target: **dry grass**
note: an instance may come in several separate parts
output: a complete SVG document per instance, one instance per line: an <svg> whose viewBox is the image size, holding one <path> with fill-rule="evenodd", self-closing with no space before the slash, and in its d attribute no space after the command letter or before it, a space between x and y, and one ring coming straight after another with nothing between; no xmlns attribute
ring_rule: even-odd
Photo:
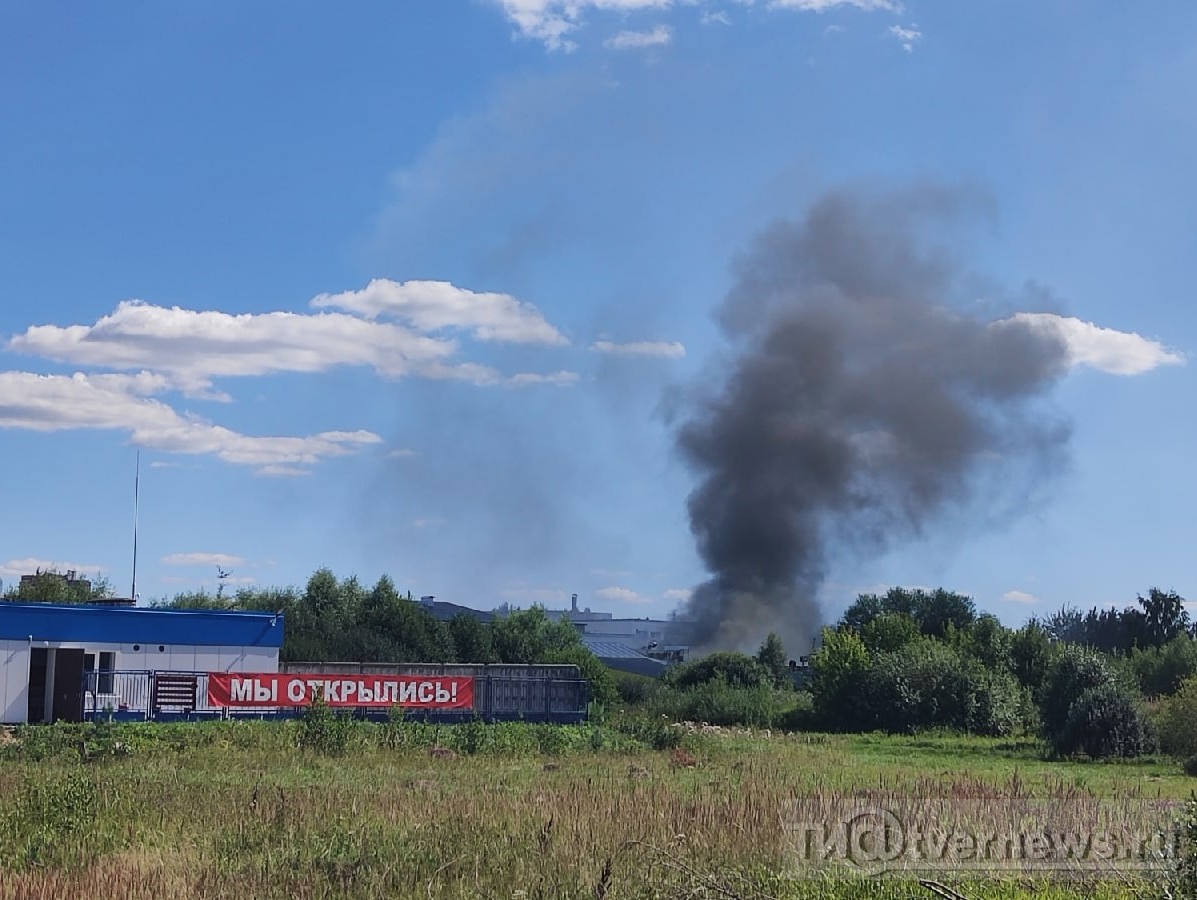
<svg viewBox="0 0 1197 900"><path fill-rule="evenodd" d="M693 735L677 750L579 753L549 759L534 753L479 755L431 752L427 747L359 743L343 758L314 757L268 735L259 740L209 740L168 750L157 748L88 767L65 759L0 762L0 787L8 796L74 766L94 787L99 809L94 831L62 833L54 864L0 862L0 899L36 897L392 897L414 898L931 897L913 881L890 885L792 879L786 829L796 803L855 797L1037 798L1075 799L1128 793L1147 797L1173 786L1168 769L1090 768L1085 779L1024 754L1017 775L992 765L993 743L972 742L976 765L943 768L943 755L962 755L968 746L947 738L937 747L907 747L899 767L877 757L872 739L824 738L809 740L757 735ZM991 883L960 888L970 898L1027 896L1027 885ZM1035 896L1089 896L1091 889L1039 885ZM1098 896L1132 896L1131 887L1114 881L1097 887Z"/></svg>

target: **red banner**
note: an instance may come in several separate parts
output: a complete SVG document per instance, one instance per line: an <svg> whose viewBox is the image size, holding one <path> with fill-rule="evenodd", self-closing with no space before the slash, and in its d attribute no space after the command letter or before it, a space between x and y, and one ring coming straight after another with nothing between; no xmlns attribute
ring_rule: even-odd
<svg viewBox="0 0 1197 900"><path fill-rule="evenodd" d="M474 679L470 677L396 675L356 675L249 673L208 673L208 701L210 706L230 708L253 707L296 707L309 705L318 692L330 707L363 707L388 708L397 706L430 709L472 709L474 704Z"/></svg>

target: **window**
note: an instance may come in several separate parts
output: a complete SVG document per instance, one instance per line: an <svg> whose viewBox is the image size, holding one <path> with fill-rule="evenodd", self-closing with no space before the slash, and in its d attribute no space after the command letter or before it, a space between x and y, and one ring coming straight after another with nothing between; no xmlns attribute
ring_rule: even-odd
<svg viewBox="0 0 1197 900"><path fill-rule="evenodd" d="M114 682L113 671L115 667L115 652L100 652L97 682L97 692L101 694L112 694L114 690Z"/></svg>

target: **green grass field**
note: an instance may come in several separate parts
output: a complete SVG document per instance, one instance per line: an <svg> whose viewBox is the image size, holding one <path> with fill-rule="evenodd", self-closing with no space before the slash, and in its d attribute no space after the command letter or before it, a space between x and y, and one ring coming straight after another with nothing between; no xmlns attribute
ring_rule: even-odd
<svg viewBox="0 0 1197 900"><path fill-rule="evenodd" d="M936 897L912 878L820 877L796 869L785 826L797 800L856 798L946 797L999 802L1019 797L1062 802L1190 797L1193 782L1168 758L1120 764L1045 762L1035 741L936 737L789 735L720 731L679 735L649 724L634 728L513 725L440 728L409 723L355 724L329 737L293 722L115 726L105 729L53 726L7 732L0 742L0 898L125 897L696 898ZM970 900L1005 897L1163 897L1163 883L1137 881L1113 872L1096 883L938 875L935 879Z"/></svg>

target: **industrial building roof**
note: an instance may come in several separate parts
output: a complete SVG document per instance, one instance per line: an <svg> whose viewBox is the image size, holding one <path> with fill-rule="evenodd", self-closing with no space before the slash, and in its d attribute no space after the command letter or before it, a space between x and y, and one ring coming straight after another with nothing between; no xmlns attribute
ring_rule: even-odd
<svg viewBox="0 0 1197 900"><path fill-rule="evenodd" d="M662 661L651 658L621 642L603 638L599 635L588 635L583 633L581 637L583 644L606 665L611 668L643 675L658 676L666 670L666 664Z"/></svg>
<svg viewBox="0 0 1197 900"><path fill-rule="evenodd" d="M39 603L0 602L0 640L161 644L205 646L244 646L281 647L283 643L284 617L270 612L207 610L178 610Z"/></svg>

